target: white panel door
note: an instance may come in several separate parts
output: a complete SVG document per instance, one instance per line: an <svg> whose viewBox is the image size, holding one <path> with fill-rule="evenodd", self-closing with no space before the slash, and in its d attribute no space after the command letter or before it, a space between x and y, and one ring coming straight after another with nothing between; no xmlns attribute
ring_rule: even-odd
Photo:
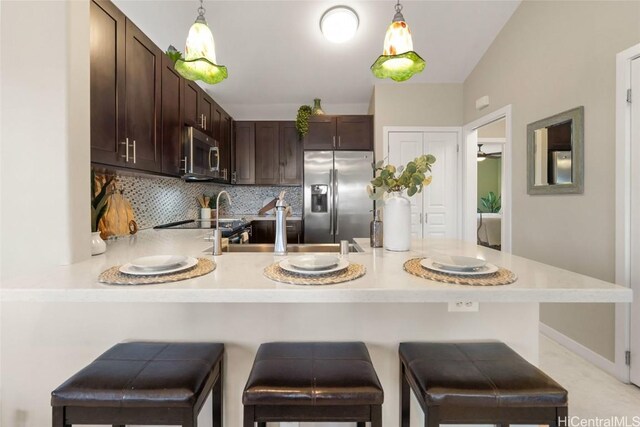
<svg viewBox="0 0 640 427"><path fill-rule="evenodd" d="M424 153L436 156L436 161L432 168L433 179L431 185L425 188L423 193L424 213L423 237L441 237L458 238L458 210L457 206L458 168L458 161L457 154L458 134L454 132L429 132L424 134Z"/></svg>
<svg viewBox="0 0 640 427"><path fill-rule="evenodd" d="M423 132L390 132L388 140L388 163L396 166L405 165L410 161L423 154ZM422 199L420 196L410 197L411 205L411 232L412 238L421 238L423 234L422 221L423 212Z"/></svg>
<svg viewBox="0 0 640 427"><path fill-rule="evenodd" d="M640 58L631 61L631 85L633 98L631 106L631 201L631 252L630 256L631 264L631 285L635 296L634 301L631 305L630 332L630 348L631 354L630 379L633 384L640 385L640 299L637 295L640 295L640 148Z"/></svg>

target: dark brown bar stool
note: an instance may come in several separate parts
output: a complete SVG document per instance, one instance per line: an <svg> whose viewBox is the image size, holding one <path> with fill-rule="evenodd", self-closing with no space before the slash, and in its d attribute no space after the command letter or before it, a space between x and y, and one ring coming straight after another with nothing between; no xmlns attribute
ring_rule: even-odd
<svg viewBox="0 0 640 427"><path fill-rule="evenodd" d="M144 425L179 425L185 427L197 427L197 417L209 393L213 392L213 427L222 427L222 381L224 345L215 343L166 343L133 342L117 344L107 351L52 392L53 427L69 427L75 424L103 424L122 427L127 424Z"/></svg>
<svg viewBox="0 0 640 427"><path fill-rule="evenodd" d="M529 363L504 343L498 342L471 342L467 343L401 343L399 348L401 377L401 427L409 427L410 403L409 389L413 390L425 414L425 427L435 427L441 424L495 424L506 427L510 424L546 424L557 427L559 420L565 422L567 415L567 391L543 372Z"/></svg>
<svg viewBox="0 0 640 427"><path fill-rule="evenodd" d="M343 342L337 343L320 342L316 343L272 343L262 344L257 353L251 373L243 393L244 415L244 427L253 427L257 421L259 427L264 427L266 422L356 422L359 427L364 427L366 422L370 422L372 427L382 427L382 413L383 391L365 345L360 342Z"/></svg>

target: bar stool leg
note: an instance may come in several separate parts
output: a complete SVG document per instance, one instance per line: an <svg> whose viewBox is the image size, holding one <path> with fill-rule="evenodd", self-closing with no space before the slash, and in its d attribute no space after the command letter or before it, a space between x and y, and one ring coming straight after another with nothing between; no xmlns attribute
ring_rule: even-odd
<svg viewBox="0 0 640 427"><path fill-rule="evenodd" d="M243 427L254 427L255 423L255 419L254 418L255 414L255 410L254 406L250 405L246 405L244 406Z"/></svg>
<svg viewBox="0 0 640 427"><path fill-rule="evenodd" d="M213 388L212 395L213 426L214 427L223 427L223 388L222 384L223 372L223 365L220 361L220 375L218 379Z"/></svg>
<svg viewBox="0 0 640 427"><path fill-rule="evenodd" d="M371 427L382 427L382 405L375 405L371 407Z"/></svg>
<svg viewBox="0 0 640 427"><path fill-rule="evenodd" d="M410 389L409 384L407 380L405 372L405 368L402 362L400 362L400 398L401 402L400 427L410 427Z"/></svg>
<svg viewBox="0 0 640 427"><path fill-rule="evenodd" d="M53 407L52 410L52 427L71 427L71 425L69 424L65 424L65 414L64 407Z"/></svg>
<svg viewBox="0 0 640 427"><path fill-rule="evenodd" d="M425 413L424 412L425 418L425 427L439 427L440 423L438 411L438 407L429 407Z"/></svg>

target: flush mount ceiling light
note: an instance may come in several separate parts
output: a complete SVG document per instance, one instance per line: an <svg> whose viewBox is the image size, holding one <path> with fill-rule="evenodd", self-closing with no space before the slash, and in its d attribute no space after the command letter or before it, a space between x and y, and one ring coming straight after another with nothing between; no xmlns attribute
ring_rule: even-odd
<svg viewBox="0 0 640 427"><path fill-rule="evenodd" d="M203 0L200 0L200 6L198 9L198 15L194 23L190 28L186 42L184 56L171 45L166 53L174 60L174 69L185 78L193 81L200 80L209 84L216 84L227 78L228 74L226 67L216 63L215 45L212 33L208 26L204 15L206 11L203 5Z"/></svg>
<svg viewBox="0 0 640 427"><path fill-rule="evenodd" d="M343 43L353 38L357 31L359 24L359 19L357 14L353 9L346 6L336 6L327 10L322 16L320 22L320 29L326 39L334 43Z"/></svg>
<svg viewBox="0 0 640 427"><path fill-rule="evenodd" d="M425 62L413 49L413 43L410 29L401 12L403 8L399 1L395 6L396 12L392 22L388 28L385 36L383 53L375 62L371 67L373 73L378 79L390 78L395 81L403 81L407 80L417 73L421 72L425 67Z"/></svg>

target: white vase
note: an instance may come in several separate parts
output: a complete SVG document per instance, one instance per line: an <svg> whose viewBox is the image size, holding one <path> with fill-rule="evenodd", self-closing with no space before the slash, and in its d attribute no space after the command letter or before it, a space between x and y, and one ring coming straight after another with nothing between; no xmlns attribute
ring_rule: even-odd
<svg viewBox="0 0 640 427"><path fill-rule="evenodd" d="M100 235L100 231L96 231L98 232L92 232L91 237L91 243L92 255L98 255L104 253L106 250L106 242L102 239Z"/></svg>
<svg viewBox="0 0 640 427"><path fill-rule="evenodd" d="M409 251L411 244L411 204L407 197L401 192L390 192L385 202L383 212L383 242L385 250L394 251Z"/></svg>

